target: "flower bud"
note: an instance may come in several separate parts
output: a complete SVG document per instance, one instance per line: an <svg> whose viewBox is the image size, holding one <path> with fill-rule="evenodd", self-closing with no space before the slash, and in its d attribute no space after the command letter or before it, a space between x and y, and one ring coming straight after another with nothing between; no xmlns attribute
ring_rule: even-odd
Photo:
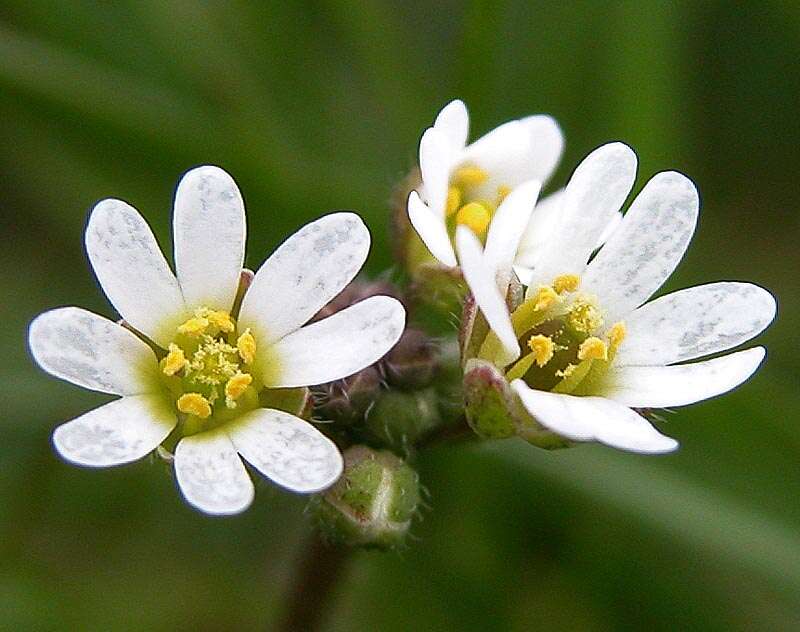
<svg viewBox="0 0 800 632"><path fill-rule="evenodd" d="M379 370L373 365L366 368L351 376L315 388L314 394L318 410L323 417L346 423L351 423L362 419L369 408L380 394L383 381Z"/></svg>
<svg viewBox="0 0 800 632"><path fill-rule="evenodd" d="M395 455L387 451L378 451L362 445L349 447L344 453L345 469L338 482L320 497L317 508L323 530L329 538L352 545L387 549L401 544L408 532L420 499L419 480L416 471Z"/></svg>
<svg viewBox="0 0 800 632"><path fill-rule="evenodd" d="M438 395L433 386L425 389L408 392L393 390L385 390L369 412L365 422L365 430L372 439L400 451L407 450L419 439L441 425L442 420L438 406Z"/></svg>
<svg viewBox="0 0 800 632"><path fill-rule="evenodd" d="M497 439L518 436L535 446L547 449L567 447L568 443L562 438L541 426L524 408L503 374L491 363L475 358L467 361L463 381L466 418L471 428L481 437Z"/></svg>
<svg viewBox="0 0 800 632"><path fill-rule="evenodd" d="M431 383L437 370L438 362L436 345L423 331L407 327L400 339L393 349L384 358L382 363L387 380L393 385L408 389L421 388Z"/></svg>

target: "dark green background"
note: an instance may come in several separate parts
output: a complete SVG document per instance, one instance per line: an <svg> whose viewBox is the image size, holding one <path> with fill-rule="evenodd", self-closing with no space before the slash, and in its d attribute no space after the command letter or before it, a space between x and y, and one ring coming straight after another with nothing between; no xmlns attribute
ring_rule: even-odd
<svg viewBox="0 0 800 632"><path fill-rule="evenodd" d="M418 136L444 103L459 95L471 108L473 137L508 119L537 112L551 112L563 125L568 147L553 186L563 184L579 158L604 141L623 139L639 151L641 180L662 169L681 169L697 182L704 200L700 224L689 254L668 285L673 288L722 279L752 280L769 288L779 297L779 320L760 340L770 350L764 367L749 383L723 398L680 410L662 427L683 444L677 454L649 459L592 445L550 454L515 442L428 451L419 465L431 498L407 550L391 554L359 553L336 589L328 630L436 630L797 629L800 624L800 404L797 345L800 259L797 200L800 160L800 6L796 1L482 2L86 2L5 0L0 9L0 170L2 327L0 334L0 629L160 630L268 629L277 615L308 528L303 501L260 484L255 506L242 517L209 520L186 507L163 466L148 461L114 470L90 471L68 466L54 457L48 438L53 426L107 399L50 378L32 366L25 348L26 323L41 310L72 303L112 316L83 254L82 235L88 210L100 197L119 196L141 209L168 251L172 193L180 173L195 165L214 162L233 173L245 195L249 220L248 265L255 267L288 233L333 208L360 210L374 233L369 269L376 274L390 264L386 205L393 183L414 164Z"/></svg>

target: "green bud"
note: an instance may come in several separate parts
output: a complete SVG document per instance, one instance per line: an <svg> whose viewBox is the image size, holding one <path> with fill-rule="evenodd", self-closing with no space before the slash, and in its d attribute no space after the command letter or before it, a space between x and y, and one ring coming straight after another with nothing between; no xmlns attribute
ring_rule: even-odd
<svg viewBox="0 0 800 632"><path fill-rule="evenodd" d="M440 425L442 421L438 405L438 395L433 386L425 389L409 392L394 390L385 390L367 415L365 429L368 436L376 441L400 451L406 450L422 437Z"/></svg>
<svg viewBox="0 0 800 632"><path fill-rule="evenodd" d="M524 408L503 374L493 364L474 358L467 361L464 374L465 415L470 426L480 437L497 439L518 436L535 446L547 449L561 448L570 445L564 439L541 426Z"/></svg>
<svg viewBox="0 0 800 632"><path fill-rule="evenodd" d="M352 545L387 549L401 544L406 536L420 500L419 483L417 472L395 455L387 451L378 451L362 445L349 447L344 453L345 469L338 482L321 496L317 508L323 530L329 538Z"/></svg>

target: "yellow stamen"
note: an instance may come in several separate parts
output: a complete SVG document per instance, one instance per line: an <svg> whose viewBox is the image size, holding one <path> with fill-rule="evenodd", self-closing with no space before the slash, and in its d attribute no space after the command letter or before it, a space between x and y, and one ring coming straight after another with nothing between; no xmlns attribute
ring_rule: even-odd
<svg viewBox="0 0 800 632"><path fill-rule="evenodd" d="M533 298L534 306L534 311L542 311L547 309L560 300L560 298L554 289L549 286L541 285L538 289Z"/></svg>
<svg viewBox="0 0 800 632"><path fill-rule="evenodd" d="M466 226L472 230L477 236L483 236L491 221L491 213L484 205L476 202L472 202L461 207L458 211L456 217L457 224Z"/></svg>
<svg viewBox="0 0 800 632"><path fill-rule="evenodd" d="M562 370L556 371L556 376L564 378L570 377L575 371L577 369L577 365L570 363Z"/></svg>
<svg viewBox="0 0 800 632"><path fill-rule="evenodd" d="M186 393L179 398L176 403L178 410L184 413L194 415L202 419L209 417L212 411L211 406L207 399L198 393Z"/></svg>
<svg viewBox="0 0 800 632"><path fill-rule="evenodd" d="M188 364L184 354L183 350L174 343L169 343L169 352L162 362L162 370L165 375L172 376L179 372Z"/></svg>
<svg viewBox="0 0 800 632"><path fill-rule="evenodd" d="M607 334L610 346L615 349L622 343L626 335L626 325L621 321L614 324L609 330Z"/></svg>
<svg viewBox="0 0 800 632"><path fill-rule="evenodd" d="M603 324L603 320L599 310L591 301L584 299L580 299L575 301L566 319L569 326L574 330L582 333L589 334L597 330Z"/></svg>
<svg viewBox="0 0 800 632"><path fill-rule="evenodd" d="M529 339L528 344L535 358L536 364L540 367L544 367L552 358L554 354L555 346L551 338L540 334L538 335L534 335Z"/></svg>
<svg viewBox="0 0 800 632"><path fill-rule="evenodd" d="M188 335L193 337L197 337L203 334L209 326L209 320L204 317L192 317L177 328L178 333Z"/></svg>
<svg viewBox="0 0 800 632"><path fill-rule="evenodd" d="M457 212L461 205L462 196L461 191L458 187L452 186L448 189L446 204L446 213L448 218Z"/></svg>
<svg viewBox="0 0 800 632"><path fill-rule="evenodd" d="M465 165L457 169L453 174L451 180L456 185L462 187L475 187L484 183L488 178L488 173L482 169L476 166Z"/></svg>
<svg viewBox="0 0 800 632"><path fill-rule="evenodd" d="M210 310L204 315L210 324L216 327L221 331L227 333L234 331L235 325L229 314L224 311L214 311Z"/></svg>
<svg viewBox="0 0 800 632"><path fill-rule="evenodd" d="M252 382L254 378L249 374L240 372L230 378L225 387L226 405L230 408L236 407L235 406L234 400L238 399L245 391Z"/></svg>
<svg viewBox="0 0 800 632"><path fill-rule="evenodd" d="M575 274L567 274L556 277L553 283L553 287L558 294L562 294L566 292L574 292L579 287L580 281L580 277Z"/></svg>
<svg viewBox="0 0 800 632"><path fill-rule="evenodd" d="M248 364L252 363L255 357L256 351L256 342L254 336L250 333L250 329L248 328L239 337L236 344L239 354L243 361Z"/></svg>
<svg viewBox="0 0 800 632"><path fill-rule="evenodd" d="M608 348L605 342L596 337L588 337L580 346L578 352L578 359L583 360L589 359L594 360L608 360Z"/></svg>
<svg viewBox="0 0 800 632"><path fill-rule="evenodd" d="M497 204L499 205L508 195L512 190L511 186L505 185L500 185L497 189Z"/></svg>

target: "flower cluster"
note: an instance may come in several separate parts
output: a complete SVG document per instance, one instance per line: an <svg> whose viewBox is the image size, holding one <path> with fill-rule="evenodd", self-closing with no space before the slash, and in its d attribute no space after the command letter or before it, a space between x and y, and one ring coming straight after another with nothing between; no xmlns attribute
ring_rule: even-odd
<svg viewBox="0 0 800 632"><path fill-rule="evenodd" d="M102 289L122 319L118 323L76 307L58 308L38 316L30 326L29 345L36 363L56 377L119 398L56 428L52 443L65 461L100 468L135 461L155 451L173 464L177 484L187 503L208 514L234 514L250 506L255 491L245 463L290 492L316 494L316 513L329 536L357 545L386 547L401 544L419 507L420 483L412 464L415 452L429 442L451 439L463 430L482 438L519 437L548 450L589 440L640 453L668 453L679 445L654 427L655 410L698 402L737 387L756 370L766 353L759 347L701 360L735 348L760 333L775 318L775 300L768 291L748 283L726 281L685 289L650 300L678 265L694 232L699 210L698 190L686 176L670 170L654 175L623 213L636 178L637 158L630 146L617 142L600 146L579 164L564 188L538 200L561 156L564 142L559 126L547 115L510 120L468 145L468 113L458 99L445 106L419 140L419 165L403 182L397 253L408 285L353 280L366 260L371 237L358 215L344 211L320 217L288 238L253 275L244 266L245 218L243 199L231 176L215 166L188 171L177 188L174 211L174 274L142 216L124 201L104 200L93 208L86 231L86 250ZM458 341L450 334L436 293L446 287L461 314Z"/></svg>

